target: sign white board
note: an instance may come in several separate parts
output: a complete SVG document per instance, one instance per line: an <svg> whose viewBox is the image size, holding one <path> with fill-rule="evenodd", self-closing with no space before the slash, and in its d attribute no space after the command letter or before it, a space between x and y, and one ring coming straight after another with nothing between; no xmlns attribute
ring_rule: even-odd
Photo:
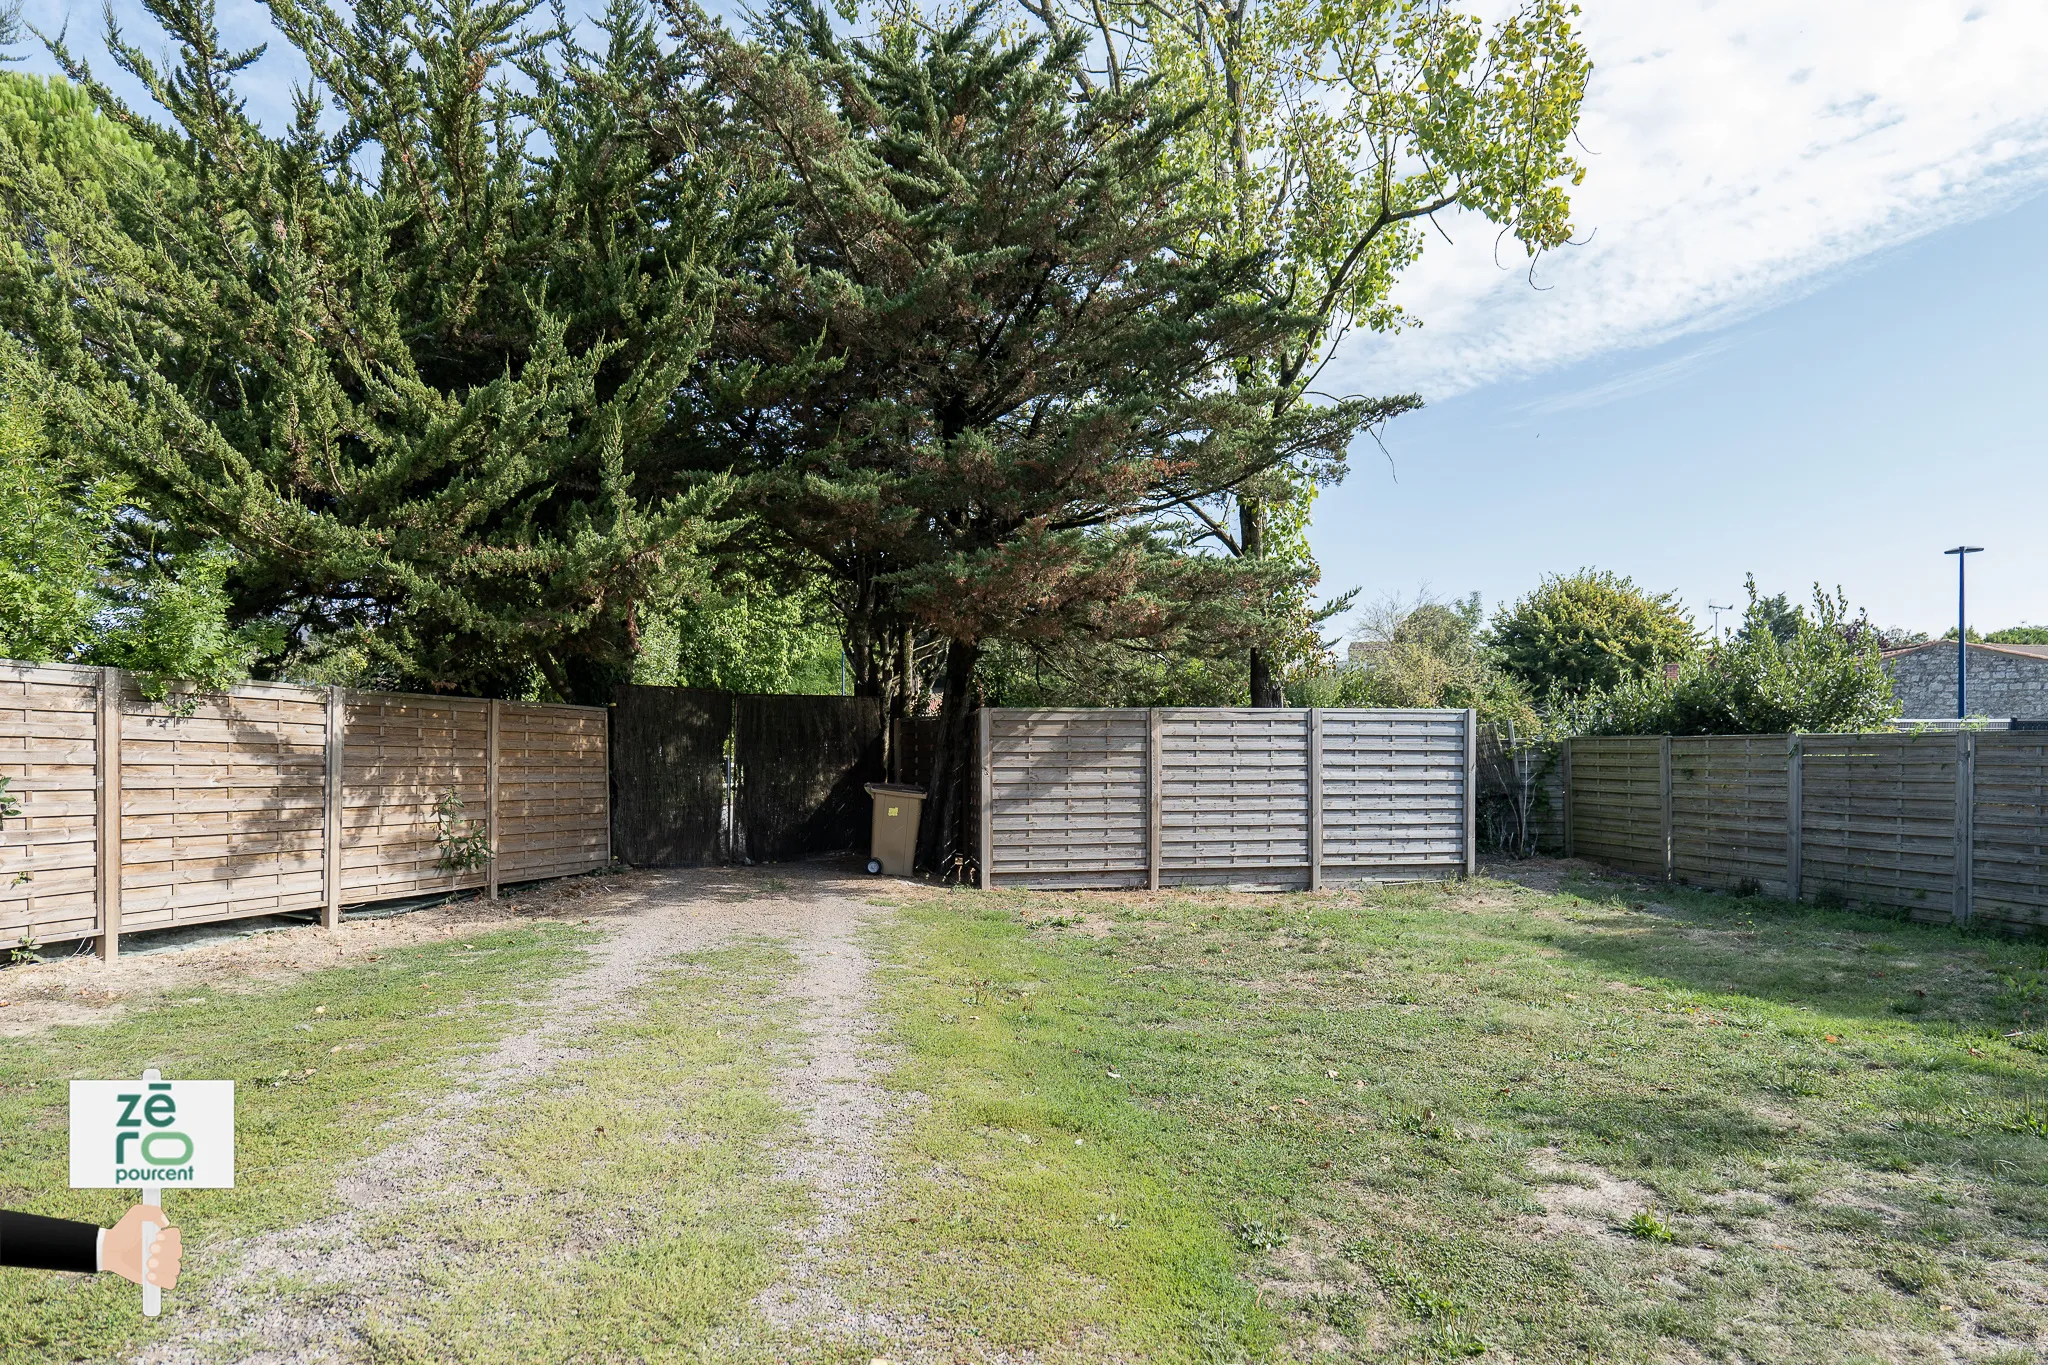
<svg viewBox="0 0 2048 1365"><path fill-rule="evenodd" d="M140 1186L142 1203L161 1208L163 1187L230 1188L234 1185L234 1106L232 1081L164 1081L153 1068L136 1081L74 1081L70 1083L70 1183L73 1188L120 1188ZM161 1288L145 1279L141 1292L145 1317L160 1315ZM146 1269L160 1229L153 1221L142 1222L142 1263Z"/></svg>
<svg viewBox="0 0 2048 1365"><path fill-rule="evenodd" d="M70 1186L76 1188L170 1187L177 1188L232 1188L234 1184L234 1101L232 1081L166 1081L150 1077L131 1081L71 1081L70 1086Z"/></svg>

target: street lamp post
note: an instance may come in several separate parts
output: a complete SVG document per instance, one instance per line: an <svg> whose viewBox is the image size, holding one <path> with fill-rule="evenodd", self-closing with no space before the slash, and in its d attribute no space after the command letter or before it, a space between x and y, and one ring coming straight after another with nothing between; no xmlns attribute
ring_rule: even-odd
<svg viewBox="0 0 2048 1365"><path fill-rule="evenodd" d="M1957 676L1958 688L1957 717L1960 722L1967 717L1967 661L1965 570L1967 554L1981 552L1983 547L1959 546L1943 552L1958 558L1958 577Z"/></svg>

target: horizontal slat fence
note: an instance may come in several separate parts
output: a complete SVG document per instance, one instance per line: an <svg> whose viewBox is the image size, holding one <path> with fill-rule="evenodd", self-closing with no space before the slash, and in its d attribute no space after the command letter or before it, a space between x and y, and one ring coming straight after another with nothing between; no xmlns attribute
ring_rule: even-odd
<svg viewBox="0 0 2048 1365"><path fill-rule="evenodd" d="M1033 710L994 708L981 712L980 806L987 816L978 840L984 885L1053 889L1217 885L1261 889L1317 888L1330 880L1407 880L1449 876L1471 870L1473 717L1465 711L1198 708Z"/></svg>
<svg viewBox="0 0 2048 1365"><path fill-rule="evenodd" d="M1792 898L1834 895L1849 903L1895 908L1932 922L1992 921L2017 926L2048 926L2048 734L2004 731L1838 735L1581 738L1566 742L1564 759L1567 852L1639 873L1723 888L1749 887Z"/></svg>
<svg viewBox="0 0 2048 1365"><path fill-rule="evenodd" d="M1783 896L1788 888L1788 740L1783 736L1736 736L1732 737L1675 737L1670 741L1672 862L1675 875L1684 880L1739 885L1753 881L1760 890Z"/></svg>
<svg viewBox="0 0 2048 1365"><path fill-rule="evenodd" d="M318 910L333 924L343 905L557 876L609 863L606 725L603 709L252 684L167 704L147 700L133 678L116 670L0 664L0 767L20 813L0 823L0 945L96 938L111 956L122 933L291 911ZM492 855L482 867L442 870L442 803L453 797L449 813L457 832L482 831Z"/></svg>
<svg viewBox="0 0 2048 1365"><path fill-rule="evenodd" d="M1662 741L1656 738L1624 738L1592 743L1574 740L1569 750L1570 814L1573 845L1579 855L1632 871L1661 876L1666 870L1662 823ZM1652 812L1649 821L1641 817L1644 810Z"/></svg>

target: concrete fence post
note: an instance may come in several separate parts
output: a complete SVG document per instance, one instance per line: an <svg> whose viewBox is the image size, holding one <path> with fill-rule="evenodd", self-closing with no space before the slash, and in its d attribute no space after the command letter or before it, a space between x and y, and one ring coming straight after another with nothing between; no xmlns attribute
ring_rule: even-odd
<svg viewBox="0 0 2048 1365"><path fill-rule="evenodd" d="M1464 741L1464 875L1468 878L1476 875L1477 859L1476 837L1477 775L1477 742L1476 709L1468 708L1463 713Z"/></svg>
<svg viewBox="0 0 2048 1365"><path fill-rule="evenodd" d="M978 839L980 884L984 889L993 887L994 837L994 814L992 721L993 709L983 705L977 710L978 729L980 800Z"/></svg>
<svg viewBox="0 0 2048 1365"><path fill-rule="evenodd" d="M1569 737L1562 742L1560 762L1560 783L1562 843L1564 857L1569 859L1575 856L1575 844L1573 830L1574 803L1573 794L1574 778L1572 758L1573 742Z"/></svg>
<svg viewBox="0 0 2048 1365"><path fill-rule="evenodd" d="M1162 726L1160 709L1148 707L1147 776L1147 850L1148 889L1157 891L1161 886L1163 789Z"/></svg>
<svg viewBox="0 0 2048 1365"><path fill-rule="evenodd" d="M486 803L486 825L489 854L487 880L487 895L490 900L500 899L500 819L501 793L500 745L502 701L494 699L487 702ZM606 864L610 863L610 804L607 790L606 828L607 848ZM609 771L609 734L607 734L608 766Z"/></svg>

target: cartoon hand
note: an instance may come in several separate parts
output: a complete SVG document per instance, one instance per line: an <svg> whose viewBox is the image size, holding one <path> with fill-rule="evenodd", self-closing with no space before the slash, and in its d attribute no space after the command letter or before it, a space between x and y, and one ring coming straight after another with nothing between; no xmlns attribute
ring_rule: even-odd
<svg viewBox="0 0 2048 1365"><path fill-rule="evenodd" d="M138 1284L144 1283L144 1269L142 1265L142 1222L155 1223L159 1229L149 1256L148 1282L162 1288L174 1288L178 1277L181 1253L181 1235L178 1229L167 1225L167 1218L159 1207L139 1204L127 1211L113 1229L106 1232L102 1252L102 1268Z"/></svg>

